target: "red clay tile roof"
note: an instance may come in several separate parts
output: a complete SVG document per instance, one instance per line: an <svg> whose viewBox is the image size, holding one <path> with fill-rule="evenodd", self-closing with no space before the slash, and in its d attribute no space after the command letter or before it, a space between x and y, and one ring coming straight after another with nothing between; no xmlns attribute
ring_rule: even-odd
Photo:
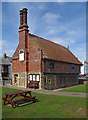
<svg viewBox="0 0 88 120"><path fill-rule="evenodd" d="M82 63L72 54L70 50L60 45L50 41L34 35L30 34L29 35L30 39L35 43L36 43L36 44L43 52L43 57L47 59L55 60L64 62L77 64L82 65ZM19 44L13 56L13 60L15 58L18 58L19 48Z"/></svg>
<svg viewBox="0 0 88 120"><path fill-rule="evenodd" d="M42 49L44 54L44 58L51 59L51 60L55 60L65 62L77 64L81 64L79 65L83 64L72 54L70 50L60 45L50 41L42 38L40 37L38 37L34 35L29 34L29 35L32 41L33 39L34 43L35 41L37 45Z"/></svg>

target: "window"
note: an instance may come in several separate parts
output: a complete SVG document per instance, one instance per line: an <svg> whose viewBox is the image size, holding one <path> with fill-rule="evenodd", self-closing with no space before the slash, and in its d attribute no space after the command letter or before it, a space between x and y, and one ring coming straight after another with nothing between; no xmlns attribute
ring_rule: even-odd
<svg viewBox="0 0 88 120"><path fill-rule="evenodd" d="M14 83L17 83L18 79L18 74L14 74Z"/></svg>
<svg viewBox="0 0 88 120"><path fill-rule="evenodd" d="M19 53L19 61L24 61L24 50L20 50Z"/></svg>
<svg viewBox="0 0 88 120"><path fill-rule="evenodd" d="M39 75L36 75L36 81L39 81Z"/></svg>
<svg viewBox="0 0 88 120"><path fill-rule="evenodd" d="M22 50L20 50L19 53L21 54L25 51Z"/></svg>
<svg viewBox="0 0 88 120"><path fill-rule="evenodd" d="M39 74L30 74L29 77L29 81L40 81L40 78Z"/></svg>
<svg viewBox="0 0 88 120"><path fill-rule="evenodd" d="M53 61L48 61L48 67L50 68L54 68L55 64L55 62Z"/></svg>
<svg viewBox="0 0 88 120"><path fill-rule="evenodd" d="M51 79L48 79L48 83L51 84Z"/></svg>
<svg viewBox="0 0 88 120"><path fill-rule="evenodd" d="M47 84L51 84L52 80L52 77L50 76L44 76L44 83Z"/></svg>
<svg viewBox="0 0 88 120"><path fill-rule="evenodd" d="M37 81L35 79L35 75L33 75L33 81Z"/></svg>
<svg viewBox="0 0 88 120"><path fill-rule="evenodd" d="M60 84L64 84L65 82L65 77L63 76L61 77L60 78Z"/></svg>
<svg viewBox="0 0 88 120"><path fill-rule="evenodd" d="M76 65L74 64L72 64L72 69L76 69Z"/></svg>
<svg viewBox="0 0 88 120"><path fill-rule="evenodd" d="M72 81L72 77L70 75L69 78L68 82L71 83Z"/></svg>
<svg viewBox="0 0 88 120"><path fill-rule="evenodd" d="M30 81L32 81L32 75L29 76Z"/></svg>
<svg viewBox="0 0 88 120"><path fill-rule="evenodd" d="M46 85L47 81L47 76L44 76L44 82Z"/></svg>

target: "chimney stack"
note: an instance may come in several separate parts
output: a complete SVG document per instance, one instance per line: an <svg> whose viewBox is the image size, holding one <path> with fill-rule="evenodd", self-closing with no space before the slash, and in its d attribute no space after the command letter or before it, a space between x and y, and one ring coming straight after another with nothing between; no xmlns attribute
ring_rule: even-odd
<svg viewBox="0 0 88 120"><path fill-rule="evenodd" d="M4 53L4 57L6 60L6 53Z"/></svg>
<svg viewBox="0 0 88 120"><path fill-rule="evenodd" d="M28 29L27 20L27 9L26 8L22 8L24 9L20 10L20 25L19 29L23 29L24 28Z"/></svg>

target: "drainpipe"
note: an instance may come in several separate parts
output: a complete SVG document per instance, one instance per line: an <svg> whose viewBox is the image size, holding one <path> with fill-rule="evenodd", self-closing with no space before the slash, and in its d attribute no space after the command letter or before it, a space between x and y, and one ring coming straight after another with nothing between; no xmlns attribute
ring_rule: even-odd
<svg viewBox="0 0 88 120"><path fill-rule="evenodd" d="M42 76L43 68L42 59L43 61L42 57L43 59L43 50L41 48L41 59L40 57L41 61L41 72L40 83L40 90L41 88L41 81L42 83L41 79L42 81Z"/></svg>

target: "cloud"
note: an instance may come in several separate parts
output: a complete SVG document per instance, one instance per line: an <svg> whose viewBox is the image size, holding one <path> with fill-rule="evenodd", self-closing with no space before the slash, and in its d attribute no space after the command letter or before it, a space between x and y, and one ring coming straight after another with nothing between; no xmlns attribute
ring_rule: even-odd
<svg viewBox="0 0 88 120"><path fill-rule="evenodd" d="M15 44L12 44L12 42L4 40L0 40L0 50L2 50L2 53L0 53L0 57L3 56L1 55L5 53L9 56L12 56L14 54L16 46Z"/></svg>
<svg viewBox="0 0 88 120"><path fill-rule="evenodd" d="M43 17L42 17L45 22L49 24L57 22L57 20L61 18L61 15L59 14L55 14L48 12L44 14Z"/></svg>
<svg viewBox="0 0 88 120"><path fill-rule="evenodd" d="M64 26L58 25L57 24L59 23L54 24L56 25L47 25L46 26L44 29L43 35L47 37L48 39L52 39L53 36L57 36L63 33L67 30L66 29ZM58 26L59 26L59 27L58 28ZM63 35L64 35L65 34L63 34Z"/></svg>
<svg viewBox="0 0 88 120"><path fill-rule="evenodd" d="M66 34L71 35L75 35L79 32L72 30L70 30L66 32L68 33Z"/></svg>
<svg viewBox="0 0 88 120"><path fill-rule="evenodd" d="M85 60L86 56L84 51L81 51L81 54L79 51L75 51L77 52L75 53L79 60L82 62Z"/></svg>
<svg viewBox="0 0 88 120"><path fill-rule="evenodd" d="M53 27L55 26L50 26L52 27L46 27L45 32L46 30L45 34L48 36L54 35L58 33L59 31L58 30Z"/></svg>
<svg viewBox="0 0 88 120"><path fill-rule="evenodd" d="M75 44L77 42L75 40L67 39L58 38L54 38L52 41L66 47L69 45Z"/></svg>
<svg viewBox="0 0 88 120"><path fill-rule="evenodd" d="M78 48L79 53L80 52L84 50L83 48Z"/></svg>
<svg viewBox="0 0 88 120"><path fill-rule="evenodd" d="M6 44L7 46L7 42L4 40L0 40L0 49L1 51Z"/></svg>
<svg viewBox="0 0 88 120"><path fill-rule="evenodd" d="M46 3L42 4L37 3L39 4L35 6L36 8L36 10L45 10L46 8L45 4Z"/></svg>
<svg viewBox="0 0 88 120"><path fill-rule="evenodd" d="M2 40L0 40L0 51L2 51Z"/></svg>
<svg viewBox="0 0 88 120"><path fill-rule="evenodd" d="M51 30L47 31L47 34L50 35L57 33L58 32L54 29L49 29Z"/></svg>
<svg viewBox="0 0 88 120"><path fill-rule="evenodd" d="M85 61L86 56L85 52L86 54L86 47L85 49L81 47L78 47L74 49L74 52L75 54L81 62Z"/></svg>

